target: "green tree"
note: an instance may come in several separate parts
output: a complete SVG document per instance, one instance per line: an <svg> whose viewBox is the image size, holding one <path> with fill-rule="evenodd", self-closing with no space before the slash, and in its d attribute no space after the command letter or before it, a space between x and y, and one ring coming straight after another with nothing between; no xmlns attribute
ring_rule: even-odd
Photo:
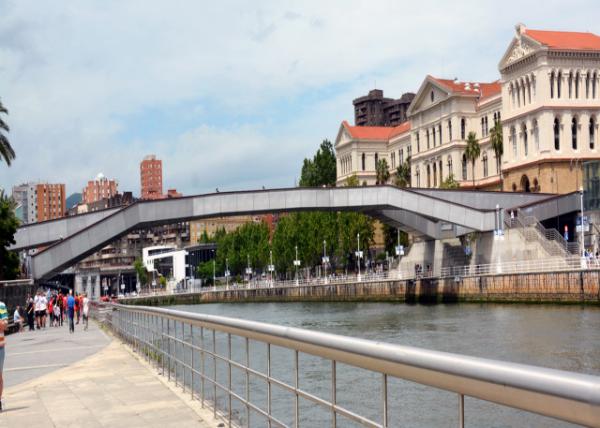
<svg viewBox="0 0 600 428"><path fill-rule="evenodd" d="M8 133L10 129L6 122L2 118L0 115L0 160L4 160L9 167L12 161L16 156L14 151L5 133ZM5 108L0 99L0 114L8 114L8 110Z"/></svg>
<svg viewBox="0 0 600 428"><path fill-rule="evenodd" d="M358 187L360 184L358 177L356 174L354 174L346 178L346 186L349 187Z"/></svg>
<svg viewBox="0 0 600 428"><path fill-rule="evenodd" d="M323 140L316 154L314 155L312 160L308 158L304 159L301 174L299 185L302 187L335 186L337 177L336 172L336 159L334 149L332 143L328 140Z"/></svg>
<svg viewBox="0 0 600 428"><path fill-rule="evenodd" d="M262 270L268 264L269 258L269 229L267 223L262 222L258 223L247 223L241 226L231 233L224 233L219 236L217 240L216 269L217 276L223 275L227 264L232 275L243 274L247 265L249 259L251 267L258 270Z"/></svg>
<svg viewBox="0 0 600 428"><path fill-rule="evenodd" d="M198 265L196 269L197 277L201 279L204 285L213 285L213 261L209 260Z"/></svg>
<svg viewBox="0 0 600 428"><path fill-rule="evenodd" d="M391 255L395 255L395 248L398 243L398 229L388 225L384 223L383 227L385 250ZM405 231L400 231L400 244L406 247L409 243L408 239L408 235Z"/></svg>
<svg viewBox="0 0 600 428"><path fill-rule="evenodd" d="M339 243L338 254L343 266L350 267L350 261L353 260L354 254L357 249L357 234L360 234L360 248L366 255L373 241L374 233L374 221L371 217L355 212L343 212L338 214L338 235Z"/></svg>
<svg viewBox="0 0 600 428"><path fill-rule="evenodd" d="M386 159L378 159L376 166L376 185L383 185L387 183L390 177L390 173L388 164Z"/></svg>
<svg viewBox="0 0 600 428"><path fill-rule="evenodd" d="M167 280L165 276L160 276L159 281L160 287L162 288L166 288L167 282Z"/></svg>
<svg viewBox="0 0 600 428"><path fill-rule="evenodd" d="M490 141L493 152L494 151L496 159L496 170L499 175L500 172L501 158L503 154L503 136L502 127L499 120L490 131Z"/></svg>
<svg viewBox="0 0 600 428"><path fill-rule="evenodd" d="M146 285L147 285L148 281L148 273L141 259L140 258L136 258L136 259L133 266L137 277L141 286Z"/></svg>
<svg viewBox="0 0 600 428"><path fill-rule="evenodd" d="M441 190L442 189L456 189L460 187L460 184L455 179L453 174L450 174L440 185Z"/></svg>
<svg viewBox="0 0 600 428"><path fill-rule="evenodd" d="M7 247L15 243L14 236L19 224L14 212L15 205L13 200L5 195L3 191L0 191L0 280L7 280L16 279L19 274L19 258L17 253L8 250Z"/></svg>
<svg viewBox="0 0 600 428"><path fill-rule="evenodd" d="M396 168L395 185L402 188L410 187L411 172L410 157Z"/></svg>
<svg viewBox="0 0 600 428"><path fill-rule="evenodd" d="M475 133L471 131L467 136L467 144L465 148L464 154L467 160L471 162L472 166L472 171L473 187L475 187L475 174L474 167L476 159L480 156L481 150L480 146Z"/></svg>

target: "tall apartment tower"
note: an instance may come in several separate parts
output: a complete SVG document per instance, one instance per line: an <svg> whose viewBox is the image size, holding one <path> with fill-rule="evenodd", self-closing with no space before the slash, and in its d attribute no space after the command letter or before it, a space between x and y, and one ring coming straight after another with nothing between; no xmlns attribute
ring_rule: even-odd
<svg viewBox="0 0 600 428"><path fill-rule="evenodd" d="M141 199L160 199L164 198L163 194L162 177L162 160L157 159L155 155L147 155L142 161L140 165L141 189Z"/></svg>
<svg viewBox="0 0 600 428"><path fill-rule="evenodd" d="M21 215L20 219L23 224L29 224L59 218L65 216L66 208L65 184L35 183L26 183L13 188L13 198L19 206Z"/></svg>
<svg viewBox="0 0 600 428"><path fill-rule="evenodd" d="M373 89L365 96L353 100L353 104L355 109L355 126L396 126L408 120L406 113L415 95L414 93L404 93L400 99L385 98L382 90L377 89Z"/></svg>
<svg viewBox="0 0 600 428"><path fill-rule="evenodd" d="M117 194L118 183L114 180L110 180L101 173L99 173L94 180L88 181L87 186L83 189L82 198L83 203L90 204L101 200L110 198Z"/></svg>

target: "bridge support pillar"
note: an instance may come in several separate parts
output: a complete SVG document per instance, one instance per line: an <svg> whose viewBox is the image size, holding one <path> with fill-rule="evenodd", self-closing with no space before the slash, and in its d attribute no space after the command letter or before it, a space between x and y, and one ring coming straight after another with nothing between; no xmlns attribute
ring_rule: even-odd
<svg viewBox="0 0 600 428"><path fill-rule="evenodd" d="M76 274L75 277L74 289L75 293L80 293L84 290L83 285L83 279L80 274Z"/></svg>
<svg viewBox="0 0 600 428"><path fill-rule="evenodd" d="M99 274L94 276L94 287L92 295L92 299L96 300L100 300L101 296L101 278Z"/></svg>

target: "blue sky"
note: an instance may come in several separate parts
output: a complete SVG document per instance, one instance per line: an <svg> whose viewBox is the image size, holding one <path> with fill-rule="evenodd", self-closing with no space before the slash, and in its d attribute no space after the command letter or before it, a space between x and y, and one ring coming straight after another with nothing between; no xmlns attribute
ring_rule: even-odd
<svg viewBox="0 0 600 428"><path fill-rule="evenodd" d="M11 169L0 164L0 186L9 189L15 184L31 180L67 183L67 194L78 191L99 172L119 181L119 189L139 193L139 162L148 153L163 159L164 185L189 194L223 190L292 186L298 177L303 157L312 156L323 138L334 140L342 119L353 120L352 99L365 94L376 85L392 97L417 90L426 74L464 80L492 81L498 78L497 64L513 36L515 23L524 22L529 28L600 32L600 4L592 1L546 1L541 9L539 2L351 1L250 2L152 1L56 1L0 0L0 97L9 111L10 139L18 155Z"/></svg>

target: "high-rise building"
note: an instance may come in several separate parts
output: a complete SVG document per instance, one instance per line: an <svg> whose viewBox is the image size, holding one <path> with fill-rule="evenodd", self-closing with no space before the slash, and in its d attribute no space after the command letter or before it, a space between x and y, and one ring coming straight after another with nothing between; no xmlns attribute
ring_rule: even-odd
<svg viewBox="0 0 600 428"><path fill-rule="evenodd" d="M408 108L415 95L414 93L404 93L400 99L384 98L382 90L377 89L373 89L365 96L353 100L353 104L355 108L355 126L396 126L406 121Z"/></svg>
<svg viewBox="0 0 600 428"><path fill-rule="evenodd" d="M27 224L59 218L65 216L66 208L65 184L31 183L23 184L13 187L13 198L17 203L20 208L19 212L22 223Z"/></svg>
<svg viewBox="0 0 600 428"><path fill-rule="evenodd" d="M141 189L141 199L160 199L164 198L163 194L162 177L162 160L157 159L155 155L148 155L143 160L140 165Z"/></svg>
<svg viewBox="0 0 600 428"><path fill-rule="evenodd" d="M106 198L110 198L116 194L117 194L117 190L118 184L116 180L110 180L101 173L99 173L94 180L88 181L87 186L83 190L83 203L89 204Z"/></svg>

